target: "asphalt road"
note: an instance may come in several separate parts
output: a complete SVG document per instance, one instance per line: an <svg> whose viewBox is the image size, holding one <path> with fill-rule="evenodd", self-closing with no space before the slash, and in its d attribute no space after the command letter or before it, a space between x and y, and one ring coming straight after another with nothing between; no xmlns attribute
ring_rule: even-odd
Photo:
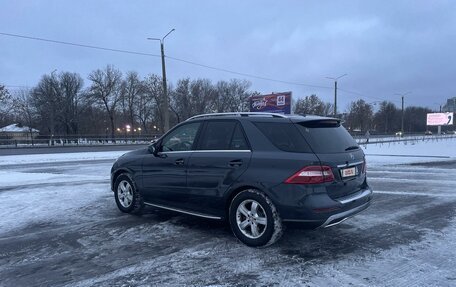
<svg viewBox="0 0 456 287"><path fill-rule="evenodd" d="M376 192L374 202L367 210L337 226L318 230L303 230L295 227L287 229L281 241L267 248L258 249L246 247L235 239L226 225L222 223L169 212L148 209L142 217L123 214L117 210L107 176L111 164L108 160L47 165L28 165L0 166L0 172L8 172L14 175L26 174L44 176L35 180L14 183L0 187L0 201L3 207L0 211L0 286L178 286L185 285L208 286L269 286L273 285L294 286L456 286L456 194L453 189L456 184L456 162L370 167L368 174L371 185Z"/></svg>

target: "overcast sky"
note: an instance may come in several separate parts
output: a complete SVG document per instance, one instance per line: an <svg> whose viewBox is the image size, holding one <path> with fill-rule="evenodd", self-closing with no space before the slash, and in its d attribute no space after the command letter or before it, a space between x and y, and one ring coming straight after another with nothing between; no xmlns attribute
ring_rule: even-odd
<svg viewBox="0 0 456 287"><path fill-rule="evenodd" d="M0 6L0 32L155 54L160 54L159 43L145 38L163 36L172 28L177 29L165 39L165 55L215 67L277 80L323 87L321 88L250 78L167 59L167 77L173 83L182 78L209 78L214 81L241 78L251 81L253 89L263 93L292 91L294 99L314 94L326 101L333 101L333 82L325 78L349 74L339 80L339 108L346 109L350 101L362 98L369 102L387 99L400 106L400 97L396 93L412 92L405 97L406 105L421 105L436 109L448 99L456 95L456 1L151 1L36 1L2 0ZM160 58L82 48L29 40L0 35L0 83L12 86L35 86L42 75L56 70L78 72L88 85L87 75L95 69L112 64L123 72L134 70L145 76L151 73L162 75Z"/></svg>

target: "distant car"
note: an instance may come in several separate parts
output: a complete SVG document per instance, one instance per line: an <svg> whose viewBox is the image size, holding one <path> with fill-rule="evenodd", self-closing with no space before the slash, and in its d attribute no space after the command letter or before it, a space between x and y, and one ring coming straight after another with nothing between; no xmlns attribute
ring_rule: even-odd
<svg viewBox="0 0 456 287"><path fill-rule="evenodd" d="M403 136L403 132L401 131L399 131L395 133L395 137L396 136L402 137Z"/></svg>
<svg viewBox="0 0 456 287"><path fill-rule="evenodd" d="M454 129L453 131L447 131L446 134L455 134L455 133Z"/></svg>
<svg viewBox="0 0 456 287"><path fill-rule="evenodd" d="M114 164L111 171L111 185L118 208L125 213L137 213L146 205L206 218L228 221L235 236L248 246L266 246L278 240L283 232L282 222L305 223L317 227L328 227L338 224L367 208L371 204L372 191L367 182L365 154L342 125L339 119L315 116L289 116L266 113L224 113L195 116L175 127L148 148L137 150L121 156Z"/></svg>
<svg viewBox="0 0 456 287"><path fill-rule="evenodd" d="M425 131L425 135L432 135L432 132L430 131Z"/></svg>

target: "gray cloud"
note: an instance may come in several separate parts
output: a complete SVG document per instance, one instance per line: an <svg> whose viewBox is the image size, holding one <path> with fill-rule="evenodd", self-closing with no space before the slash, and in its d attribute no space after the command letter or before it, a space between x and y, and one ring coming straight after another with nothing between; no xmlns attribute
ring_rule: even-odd
<svg viewBox="0 0 456 287"><path fill-rule="evenodd" d="M287 81L327 86L334 85L324 77L349 73L340 82L341 89L358 92L369 102L386 99L399 103L397 92L413 91L406 99L407 105L422 105L435 108L437 103L443 103L446 98L456 96L456 88L452 83L456 70L456 60L454 49L456 42L456 1L323 1L314 2L292 1L79 1L25 1L3 1L0 16L0 31L73 42L159 54L159 43L146 41L146 37L158 37L173 28L177 29L166 41L166 54L183 59L236 71ZM84 78L94 69L113 64L123 71L136 70L143 75L161 72L160 60L156 58L71 47L0 36L0 82L12 85L35 85L41 76L54 70L79 72ZM333 93L332 89L319 89L254 79L249 79L254 89L266 93L274 91L293 91L295 98L315 93L327 101L332 101ZM172 81L185 77L195 78L206 77L215 81L238 76L168 60L168 77ZM361 96L341 91L339 106L343 108Z"/></svg>

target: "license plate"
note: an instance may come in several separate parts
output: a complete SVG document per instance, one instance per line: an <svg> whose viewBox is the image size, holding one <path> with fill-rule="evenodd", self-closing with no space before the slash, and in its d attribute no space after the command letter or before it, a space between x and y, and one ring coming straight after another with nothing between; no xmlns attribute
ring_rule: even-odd
<svg viewBox="0 0 456 287"><path fill-rule="evenodd" d="M341 172L342 177L347 177L356 176L357 172L357 171L356 167L352 167L350 168L342 169Z"/></svg>

